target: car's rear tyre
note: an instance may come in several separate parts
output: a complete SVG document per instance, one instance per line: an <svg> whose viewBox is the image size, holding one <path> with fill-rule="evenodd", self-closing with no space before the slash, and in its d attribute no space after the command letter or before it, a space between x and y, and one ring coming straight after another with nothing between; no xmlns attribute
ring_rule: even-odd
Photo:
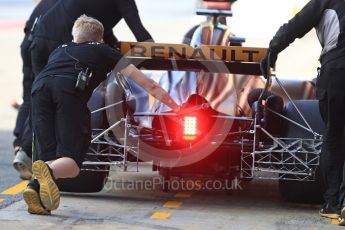
<svg viewBox="0 0 345 230"><path fill-rule="evenodd" d="M323 200L322 196L325 190L325 187L322 180L321 170L319 165L315 173L315 181L305 181L283 180L279 180L279 189L281 194L286 200L291 202L310 203L321 203ZM324 125L320 116L318 106L318 102L315 100L296 100L294 102L313 130L318 133L322 135L324 129ZM296 138L298 137L303 138L313 138L312 134L302 129L295 125L290 122L285 123L286 130L283 134L283 137ZM291 102L288 102L285 107L284 111L284 115L300 124L304 124L297 112L294 108Z"/></svg>
<svg viewBox="0 0 345 230"><path fill-rule="evenodd" d="M56 181L60 191L70 192L87 193L100 192L103 188L109 173L109 166L83 166L79 174L76 178L60 179ZM91 112L92 111L99 108L104 107L104 91L101 89L97 89L93 94L88 103L88 106ZM91 115L91 125L92 129L98 129L106 127L106 119L105 112L100 112ZM106 160L101 157L97 156L87 155L85 160L90 161L102 161ZM97 149L99 153L100 148L107 148L107 145L102 145L92 144L89 149ZM91 170L101 169L103 171L93 171Z"/></svg>

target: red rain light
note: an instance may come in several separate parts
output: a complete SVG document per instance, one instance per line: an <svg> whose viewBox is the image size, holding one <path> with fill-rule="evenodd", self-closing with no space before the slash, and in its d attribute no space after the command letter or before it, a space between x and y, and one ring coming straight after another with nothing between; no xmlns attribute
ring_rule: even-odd
<svg viewBox="0 0 345 230"><path fill-rule="evenodd" d="M183 118L183 138L186 140L194 140L196 139L197 131L197 117L193 116L187 116Z"/></svg>

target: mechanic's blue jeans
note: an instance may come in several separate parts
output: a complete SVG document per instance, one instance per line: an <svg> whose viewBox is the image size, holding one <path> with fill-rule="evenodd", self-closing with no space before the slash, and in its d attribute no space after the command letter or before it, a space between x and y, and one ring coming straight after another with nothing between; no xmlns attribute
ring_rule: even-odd
<svg viewBox="0 0 345 230"><path fill-rule="evenodd" d="M343 170L345 157L344 144L345 111L345 69L335 68L328 68L321 69L321 74L318 80L317 94L319 101L319 107L322 118L326 125L326 131L324 135L324 139L321 156L321 166L324 180L326 187L326 191L324 194L324 198L326 202L332 205L342 204L344 200L345 184L343 181Z"/></svg>

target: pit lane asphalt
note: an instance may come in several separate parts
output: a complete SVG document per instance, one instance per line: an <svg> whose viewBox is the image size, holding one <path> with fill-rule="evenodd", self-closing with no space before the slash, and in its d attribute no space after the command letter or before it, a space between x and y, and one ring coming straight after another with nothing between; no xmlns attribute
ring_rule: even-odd
<svg viewBox="0 0 345 230"><path fill-rule="evenodd" d="M12 150L8 144L11 140L12 134L10 131L0 131L0 193L11 187L16 185L22 181L18 176L17 172L12 168L12 164L11 163L13 159L13 154L11 154ZM1 209L13 203L22 199L21 194L15 195L4 195L0 194L0 200L5 199L4 201L0 202L0 209Z"/></svg>
<svg viewBox="0 0 345 230"><path fill-rule="evenodd" d="M149 165L142 165L140 174L130 173L112 172L110 181L102 192L94 194L63 193L60 206L51 216L43 216L31 215L26 212L26 206L24 202L20 201L0 210L0 224L11 229L17 229L34 227L38 229L54 228L61 229L93 229L97 228L108 229L204 229L260 229L264 230L275 229L341 229L341 227L330 224L328 219L320 218L317 213L318 205L295 204L286 202L279 195L276 181L253 181L248 184L241 184L242 190L235 191L230 195L221 190L202 191L178 191L163 192L157 181L157 174L150 171ZM146 181L146 186L141 186L142 181Z"/></svg>

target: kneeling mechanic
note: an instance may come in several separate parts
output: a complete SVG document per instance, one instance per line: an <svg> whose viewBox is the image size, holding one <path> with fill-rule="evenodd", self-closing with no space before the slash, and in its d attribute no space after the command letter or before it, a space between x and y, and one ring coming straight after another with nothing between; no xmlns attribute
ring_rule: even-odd
<svg viewBox="0 0 345 230"><path fill-rule="evenodd" d="M58 208L60 201L60 192L54 180L60 178L74 178L79 174L83 159L89 147L91 138L90 119L90 112L87 107L87 103L93 91L100 83L106 79L107 73L114 69L133 80L153 96L177 112L179 107L164 89L155 82L148 78L117 51L102 43L104 29L102 23L93 18L82 15L76 20L72 29L73 41L59 47L50 55L48 63L35 79L32 88L32 125L34 136L34 150L38 160L34 162L32 167L34 179L30 181L23 195L24 199L28 206L28 212L34 214L50 214L50 211ZM88 85L83 89L84 85L77 81L79 73L84 73L88 76L92 72Z"/></svg>

